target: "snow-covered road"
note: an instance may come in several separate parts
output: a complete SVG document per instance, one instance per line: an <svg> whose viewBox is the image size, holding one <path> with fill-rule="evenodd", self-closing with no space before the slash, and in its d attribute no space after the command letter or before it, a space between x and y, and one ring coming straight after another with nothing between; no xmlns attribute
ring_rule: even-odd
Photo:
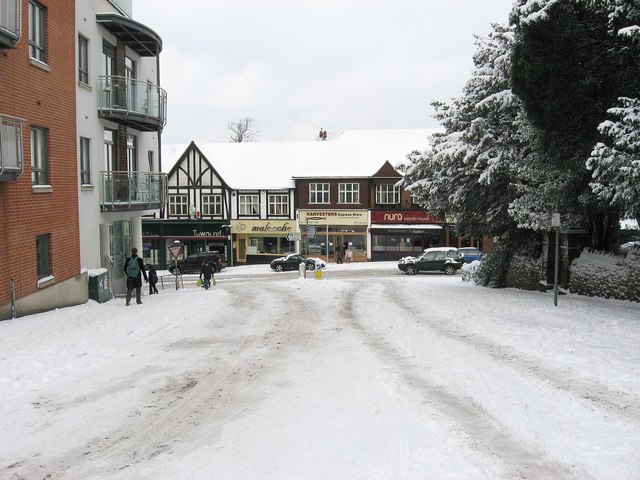
<svg viewBox="0 0 640 480"><path fill-rule="evenodd" d="M218 276L218 286L207 292L187 282L182 290L165 289L156 296L145 296L143 305L125 307L123 299L74 307L0 323L0 478L15 479L475 479L640 479L640 304L574 296L561 297L557 309L548 293L482 289L445 275L404 276L390 263L377 264L329 266L322 281L298 279L296 273L276 274L264 266L229 268Z"/></svg>

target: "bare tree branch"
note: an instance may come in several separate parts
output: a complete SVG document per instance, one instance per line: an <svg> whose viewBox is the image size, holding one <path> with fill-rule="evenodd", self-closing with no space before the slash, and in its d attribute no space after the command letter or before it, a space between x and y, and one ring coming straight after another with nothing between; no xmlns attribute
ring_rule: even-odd
<svg viewBox="0 0 640 480"><path fill-rule="evenodd" d="M230 138L230 142L235 143L248 142L255 141L258 131L256 127L255 119L248 117L235 121L228 122L227 127L231 130L232 134Z"/></svg>

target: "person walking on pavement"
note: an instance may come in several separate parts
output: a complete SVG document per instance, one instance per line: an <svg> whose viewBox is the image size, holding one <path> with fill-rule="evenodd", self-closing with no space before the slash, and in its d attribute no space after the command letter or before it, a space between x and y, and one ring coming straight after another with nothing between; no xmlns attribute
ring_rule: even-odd
<svg viewBox="0 0 640 480"><path fill-rule="evenodd" d="M339 264L343 263L343 248L341 244L338 244L336 248L336 263Z"/></svg>
<svg viewBox="0 0 640 480"><path fill-rule="evenodd" d="M126 306L129 306L134 287L136 291L136 304L142 304L141 298L142 276L144 276L145 282L148 282L148 278L145 269L143 260L137 256L137 248L133 247L131 257L128 257L125 261L123 269L127 277L126 281L127 281Z"/></svg>
<svg viewBox="0 0 640 480"><path fill-rule="evenodd" d="M203 283L204 287L206 291L210 287L213 276L214 275L213 268L206 260L201 268L200 275L200 279Z"/></svg>
<svg viewBox="0 0 640 480"><path fill-rule="evenodd" d="M149 286L149 294L158 294L158 290L156 286L158 280L157 273L153 265L152 264L149 268L148 276Z"/></svg>

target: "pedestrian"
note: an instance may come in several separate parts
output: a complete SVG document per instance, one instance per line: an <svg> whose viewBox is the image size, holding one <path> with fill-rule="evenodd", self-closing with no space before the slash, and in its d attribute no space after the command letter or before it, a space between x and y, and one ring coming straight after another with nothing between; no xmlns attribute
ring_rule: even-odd
<svg viewBox="0 0 640 480"><path fill-rule="evenodd" d="M142 304L141 297L142 277L143 275L146 283L148 279L143 260L137 256L137 248L133 247L131 257L128 257L125 261L123 269L127 277L126 281L127 281L126 306L129 306L134 287L136 291L136 304Z"/></svg>
<svg viewBox="0 0 640 480"><path fill-rule="evenodd" d="M336 262L339 264L343 263L343 248L341 244L338 244L336 248Z"/></svg>
<svg viewBox="0 0 640 480"><path fill-rule="evenodd" d="M148 276L149 282L149 294L158 294L158 291L156 285L158 280L157 273L153 265L152 264L149 268Z"/></svg>
<svg viewBox="0 0 640 480"><path fill-rule="evenodd" d="M345 254L346 259L346 263L351 263L353 259L353 257L352 250L349 248L347 248Z"/></svg>
<svg viewBox="0 0 640 480"><path fill-rule="evenodd" d="M199 278L200 278L206 291L210 287L212 279L214 275L214 270L212 266L205 260L201 269Z"/></svg>

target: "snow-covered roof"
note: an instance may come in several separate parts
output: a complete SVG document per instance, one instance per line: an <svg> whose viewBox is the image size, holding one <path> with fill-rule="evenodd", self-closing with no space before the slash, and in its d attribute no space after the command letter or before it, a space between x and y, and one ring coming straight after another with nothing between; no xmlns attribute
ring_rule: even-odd
<svg viewBox="0 0 640 480"><path fill-rule="evenodd" d="M265 189L290 188L294 187L293 178L324 177L369 177L376 173L386 160L394 166L407 161L406 156L414 150L424 150L429 148L428 137L438 130L432 129L391 129L389 130L350 130L343 133L335 139L323 141L216 143L194 142L227 184L234 189ZM168 173L190 144L162 145L163 170Z"/></svg>

